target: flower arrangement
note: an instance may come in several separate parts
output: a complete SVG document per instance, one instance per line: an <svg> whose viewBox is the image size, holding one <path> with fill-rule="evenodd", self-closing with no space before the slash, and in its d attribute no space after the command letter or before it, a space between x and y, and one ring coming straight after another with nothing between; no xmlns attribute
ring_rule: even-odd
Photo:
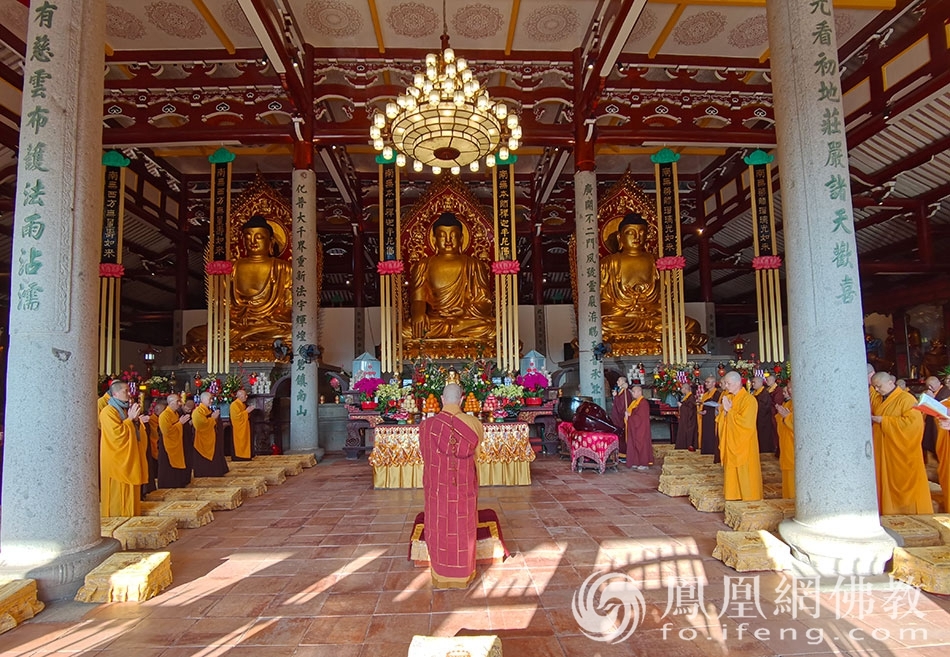
<svg viewBox="0 0 950 657"><path fill-rule="evenodd" d="M170 380L168 377L161 375L154 375L145 381L144 383L148 390L151 397L158 397L172 393L172 388Z"/></svg>
<svg viewBox="0 0 950 657"><path fill-rule="evenodd" d="M222 402L230 403L235 399L237 391L244 387L244 382L243 375L236 373L229 373L223 381L219 377L201 379L196 377L196 381L197 391L199 395L205 392L212 393L212 404L218 404Z"/></svg>
<svg viewBox="0 0 950 657"><path fill-rule="evenodd" d="M473 360L463 367L459 372L460 383L466 396L471 392L480 403L484 401L493 387L492 376L494 369L494 362L480 357Z"/></svg>
<svg viewBox="0 0 950 657"><path fill-rule="evenodd" d="M413 364L412 382L413 396L423 401L430 393L440 397L446 382L446 369L434 363L431 359L423 356Z"/></svg>
<svg viewBox="0 0 950 657"><path fill-rule="evenodd" d="M503 406L505 401L515 401L519 406L524 396L524 389L521 385L513 384L504 384L506 385L497 386L492 389L490 394L493 395Z"/></svg>
<svg viewBox="0 0 950 657"><path fill-rule="evenodd" d="M660 399L665 399L671 395L675 395L679 392L681 384L685 382L692 382L697 377L698 368L694 362L676 364L659 364L653 374L653 387L655 396Z"/></svg>
<svg viewBox="0 0 950 657"><path fill-rule="evenodd" d="M133 384L137 385L142 378L140 374L135 370L134 365L130 364L126 370L125 370L116 378L127 383Z"/></svg>
<svg viewBox="0 0 950 657"><path fill-rule="evenodd" d="M753 377L762 371L762 366L755 360L730 360L728 370L732 370L738 372L742 378L742 383L744 386L749 385Z"/></svg>
<svg viewBox="0 0 950 657"><path fill-rule="evenodd" d="M376 395L379 388L385 383L383 379L376 377L364 377L356 381L352 390L359 391L361 401L372 401Z"/></svg>
<svg viewBox="0 0 950 657"><path fill-rule="evenodd" d="M398 419L396 415L399 411L402 399L411 393L411 387L403 387L395 383L384 383L379 385L376 390L376 398L378 402L378 408L383 417L389 419Z"/></svg>
<svg viewBox="0 0 950 657"><path fill-rule="evenodd" d="M550 380L545 372L536 370L517 376L515 382L523 388L527 396L540 396L541 392L550 385Z"/></svg>

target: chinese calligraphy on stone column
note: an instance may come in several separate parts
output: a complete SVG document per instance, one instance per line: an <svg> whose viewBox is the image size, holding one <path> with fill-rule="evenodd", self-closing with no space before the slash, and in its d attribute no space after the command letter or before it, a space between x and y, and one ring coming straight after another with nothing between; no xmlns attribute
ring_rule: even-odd
<svg viewBox="0 0 950 657"><path fill-rule="evenodd" d="M306 209L307 204L306 185L297 181L294 188L294 227L295 241L293 250L294 256L294 287L293 292L295 316L293 342L298 348L308 343L308 332L310 328L307 313L309 300L307 294L308 270L307 272L308 254L311 248ZM307 416L308 381L305 358L299 357L294 360L295 376L294 380L295 398L291 403L296 403L295 415L303 417Z"/></svg>
<svg viewBox="0 0 950 657"><path fill-rule="evenodd" d="M858 277L855 255L855 244L845 148L844 122L840 89L840 74L837 62L831 0L813 0L810 4L810 13L816 20L812 33L812 44L818 52L814 63L815 99L820 115L819 129L827 147L824 162L815 163L828 173L823 192L833 205L840 205L827 220L831 234L829 259L835 266L837 273L833 294L840 304L851 304L859 300Z"/></svg>
<svg viewBox="0 0 950 657"><path fill-rule="evenodd" d="M580 204L579 210L577 214L580 227L577 249L578 271L583 273L583 290L578 284L578 311L586 321L587 330L585 335L577 335L582 358L589 358L591 372L597 372L599 363L595 351L601 338L600 279L599 268L596 199L596 185L594 177L590 175L582 182ZM596 397L603 395L603 385L600 377L590 382L590 394Z"/></svg>
<svg viewBox="0 0 950 657"><path fill-rule="evenodd" d="M48 144L43 139L50 117L50 110L46 105L48 84L52 77L45 66L53 61L55 56L48 31L53 27L53 21L57 6L49 2L44 2L32 10L34 26L32 44L28 47L26 72L28 76L24 90L21 153L21 174L17 177L20 184L18 201L22 212L17 213L19 238L15 269L18 279L15 291L17 311L34 312L40 310L46 289L43 283L41 272L44 266L44 251L49 253L50 247L45 239L47 220L47 188L50 171L47 165Z"/></svg>

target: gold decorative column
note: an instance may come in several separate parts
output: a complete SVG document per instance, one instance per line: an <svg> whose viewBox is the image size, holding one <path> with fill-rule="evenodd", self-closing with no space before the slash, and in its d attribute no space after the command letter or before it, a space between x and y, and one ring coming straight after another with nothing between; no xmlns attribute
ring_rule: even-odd
<svg viewBox="0 0 950 657"><path fill-rule="evenodd" d="M495 233L495 261L492 267L495 280L496 336L496 356L498 368L503 372L514 374L519 369L518 294L517 275L520 268L517 259L515 237L515 224L514 164L518 157L510 153L507 160L497 159L493 172L493 185Z"/></svg>
<svg viewBox="0 0 950 657"><path fill-rule="evenodd" d="M657 210L659 234L659 257L656 262L661 288L662 331L661 338L663 362L681 364L687 362L686 330L684 296L684 275L685 259L682 255L677 166L680 155L665 147L650 157L655 165L657 193Z"/></svg>
<svg viewBox="0 0 950 657"><path fill-rule="evenodd" d="M233 264L228 258L230 251L230 239L228 227L228 219L230 211L231 164L235 158L234 154L224 148L220 148L208 158L212 166L211 191L209 260L206 265L207 283L208 322L207 369L209 374L228 374L230 364L230 289Z"/></svg>
<svg viewBox="0 0 950 657"><path fill-rule="evenodd" d="M379 165L380 249L378 267L380 278L381 320L381 371L400 377L402 370L402 332L403 296L402 292L404 264L401 259L399 196L399 172L395 156L388 159L381 155L375 159Z"/></svg>
<svg viewBox="0 0 950 657"><path fill-rule="evenodd" d="M763 362L784 362L784 346L783 315L779 274L782 261L776 252L773 203L770 165L775 157L757 149L743 160L749 167L753 230L754 257L753 262L756 283L760 357Z"/></svg>
<svg viewBox="0 0 950 657"><path fill-rule="evenodd" d="M103 214L99 271L99 360L98 369L100 377L110 376L120 372L120 324L121 277L125 274L122 262L122 235L124 211L124 191L125 169L131 161L116 150L103 154L102 163L104 168L103 187Z"/></svg>

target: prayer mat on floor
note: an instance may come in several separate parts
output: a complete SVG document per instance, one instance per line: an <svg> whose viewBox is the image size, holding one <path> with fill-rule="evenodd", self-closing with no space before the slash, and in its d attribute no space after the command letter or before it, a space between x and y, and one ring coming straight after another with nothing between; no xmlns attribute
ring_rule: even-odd
<svg viewBox="0 0 950 657"><path fill-rule="evenodd" d="M511 555L505 545L496 512L492 509L479 509L478 514L478 521L476 535L476 563L482 565L501 563ZM429 555L425 541L424 526L424 512L419 512L415 518L410 541L409 560L414 562L417 567L429 567Z"/></svg>

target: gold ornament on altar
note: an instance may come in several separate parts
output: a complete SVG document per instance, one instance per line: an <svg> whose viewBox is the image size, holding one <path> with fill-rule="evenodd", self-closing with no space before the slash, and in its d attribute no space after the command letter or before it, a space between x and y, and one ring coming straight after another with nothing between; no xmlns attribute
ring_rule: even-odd
<svg viewBox="0 0 950 657"><path fill-rule="evenodd" d="M405 166L408 157L412 159L414 171L421 172L424 166L430 166L436 175L446 168L457 176L464 165L474 172L479 170L479 160L484 157L486 166L491 167L495 165L495 152L503 162L519 147L522 131L517 115L510 114L506 103L493 101L486 90L482 88L465 59L456 57L449 43L448 26L444 24L440 52L427 54L423 71L415 73L412 84L394 100L387 103L383 112L377 110L372 117L370 134L374 147L390 162L395 154L397 166Z"/></svg>
<svg viewBox="0 0 950 657"><path fill-rule="evenodd" d="M598 210L600 229L601 256L600 268L603 341L611 345L612 356L660 354L663 327L660 279L656 264L657 230L655 214L652 204L626 172L621 180L608 192ZM689 353L702 353L707 339L695 319L686 316L686 338ZM573 281L576 305L577 294L575 274ZM576 259L576 250L572 249L572 260ZM575 260L571 270L577 271Z"/></svg>

